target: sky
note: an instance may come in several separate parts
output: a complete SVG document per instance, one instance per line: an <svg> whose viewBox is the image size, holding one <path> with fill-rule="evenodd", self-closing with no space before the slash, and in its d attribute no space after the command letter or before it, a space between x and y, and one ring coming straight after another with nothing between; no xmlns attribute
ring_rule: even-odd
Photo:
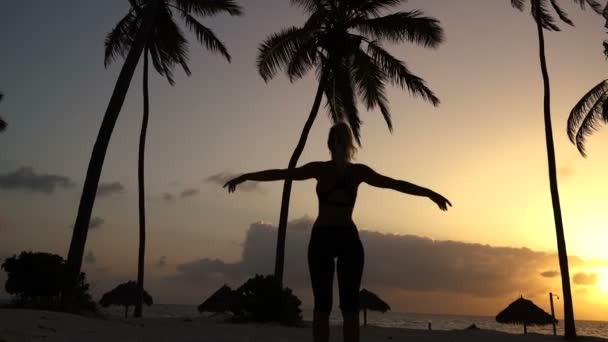
<svg viewBox="0 0 608 342"><path fill-rule="evenodd" d="M555 235L548 181L536 28L529 14L512 9L509 1L463 0L410 0L397 10L418 10L441 21L447 41L434 51L408 44L390 45L389 50L426 81L443 102L437 108L394 87L388 91L395 132L390 134L379 112L362 112L362 146L355 159L389 176L427 187L445 195L455 205L447 212L440 211L431 201L362 185L354 215L367 253L362 286L381 294L395 311L494 315L522 293L548 310L548 292L560 293ZM190 78L177 71L173 88L155 73L150 76L151 108L146 157L147 220L147 288L157 303L199 303L225 282L235 287L253 273L272 273L282 183L247 184L230 196L219 184L231 175L263 169L286 167L313 102L316 86L313 74L293 84L282 74L266 84L254 68L258 45L268 35L290 25L300 25L305 19L303 12L285 0L243 1L244 17L221 16L203 19L227 45L233 57L231 64L199 47L191 35ZM103 42L106 34L128 9L127 0L43 2L28 0L7 3L0 14L0 89L5 95L0 112L10 126L0 137L0 258L26 250L66 254L92 147L122 62L103 68ZM566 135L566 122L570 109L588 90L605 78L606 65L601 42L606 38L602 18L562 0L576 26L546 35L548 64L551 78L554 132L566 239L571 265L575 315L579 319L608 320L608 213L605 209L608 133L601 129L587 141L588 158L581 157ZM106 155L83 266L96 296L136 276L138 232L137 213L137 152L142 110L141 69L137 70ZM287 241L286 282L302 298L304 308L313 306L304 254L317 207L313 180L294 184ZM331 122L324 111L315 123L300 163L329 158L325 140Z"/></svg>

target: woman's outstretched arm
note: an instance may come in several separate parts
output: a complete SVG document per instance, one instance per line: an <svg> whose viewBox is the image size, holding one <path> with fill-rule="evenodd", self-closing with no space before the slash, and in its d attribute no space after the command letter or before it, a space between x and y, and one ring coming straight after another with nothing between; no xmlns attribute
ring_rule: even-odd
<svg viewBox="0 0 608 342"><path fill-rule="evenodd" d="M320 162L312 162L300 167L296 168L290 171L287 169L273 169L250 173L247 173L237 177L227 182L224 186L224 188L228 188L229 192L234 192L237 185L245 181L272 181L283 180L289 177L293 180L304 180L317 177Z"/></svg>
<svg viewBox="0 0 608 342"><path fill-rule="evenodd" d="M405 181L392 179L392 178L379 174L369 167L365 165L360 165L362 181L370 185L375 187L392 189L406 194L427 197L437 204L441 210L447 210L448 204L451 208L451 202L441 195L431 190Z"/></svg>

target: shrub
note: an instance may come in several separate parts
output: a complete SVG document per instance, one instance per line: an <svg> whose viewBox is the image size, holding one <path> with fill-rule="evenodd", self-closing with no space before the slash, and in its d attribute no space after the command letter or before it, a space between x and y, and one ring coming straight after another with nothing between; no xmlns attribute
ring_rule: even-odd
<svg viewBox="0 0 608 342"><path fill-rule="evenodd" d="M24 252L19 255L7 258L1 266L8 276L5 286L6 292L14 296L14 304L19 307L25 307L39 309L55 310L59 309L59 298L66 265L64 259L58 255L41 252ZM95 303L89 293L89 286L86 282L86 273L81 273L69 304L69 311L77 313L90 312L97 312Z"/></svg>
<svg viewBox="0 0 608 342"><path fill-rule="evenodd" d="M287 288L283 288L275 277L271 275L264 276L260 275L256 276L248 280L240 287L235 292L234 300L231 305L231 310L235 315L234 320L238 322L245 322L249 321L260 322L278 322L285 325L294 325L302 321L300 305L301 301L293 294L291 289Z"/></svg>

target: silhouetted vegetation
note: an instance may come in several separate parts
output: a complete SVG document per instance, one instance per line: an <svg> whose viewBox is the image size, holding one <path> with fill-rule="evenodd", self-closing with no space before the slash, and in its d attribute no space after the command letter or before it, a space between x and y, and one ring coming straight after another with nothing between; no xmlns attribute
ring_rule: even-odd
<svg viewBox="0 0 608 342"><path fill-rule="evenodd" d="M272 275L257 275L245 282L244 284L234 291L234 297L232 301L230 309L235 315L233 319L234 322L278 322L284 325L294 325L299 323L302 319L300 306L301 302L292 292L288 287L283 288L279 281Z"/></svg>
<svg viewBox="0 0 608 342"><path fill-rule="evenodd" d="M146 107L140 140L139 160L140 220L140 242L138 276L139 297L136 313L141 313L141 304L143 289L143 266L145 239L145 231L143 203L143 159L147 122L147 70L148 52L156 70L173 84L172 70L178 63L189 76L190 71L187 65L188 52L188 42L174 18L181 17L187 28L195 34L199 42L209 50L217 52L230 59L227 49L209 28L201 24L196 18L225 13L232 15L241 15L241 7L232 0L211 1L179 0L128 0L131 6L130 10L106 39L106 65L119 55L125 60L102 122L90 159L68 255L68 272L62 297L69 298L82 264L92 210L108 145L127 93L135 70L143 51L145 50L146 69L144 75L144 95Z"/></svg>
<svg viewBox="0 0 608 342"><path fill-rule="evenodd" d="M312 108L288 165L289 171L295 168L305 146L308 135L316 118L324 95L326 99L330 117L334 122L347 121L353 131L356 141L360 143L360 120L357 103L360 99L369 110L379 109L391 132L392 124L386 91L387 83L400 87L415 96L419 96L435 105L439 105L439 100L427 86L423 79L413 74L402 61L391 55L383 46L384 42L395 43L410 42L433 49L443 41L443 31L438 20L424 16L421 11L398 12L384 15L386 11L399 5L403 0L316 1L312 0L292 0L310 16L302 27L289 27L269 36L260 47L257 61L259 73L266 82L272 79L280 69L284 69L292 82L305 76L310 70L315 69L319 82ZM275 267L275 275L281 283L283 275L285 239L292 180L288 177L284 183L279 221Z"/></svg>
<svg viewBox="0 0 608 342"><path fill-rule="evenodd" d="M64 277L65 267L64 259L58 255L41 252L24 252L6 259L1 267L9 275L4 287L6 292L14 296L13 304L17 307L22 307L51 310L56 310L59 306L59 297ZM89 286L86 282L86 275L82 272L78 279L73 298L68 304L67 310L76 313L97 313L97 308L89 293Z"/></svg>
<svg viewBox="0 0 608 342"><path fill-rule="evenodd" d="M568 135L571 142L575 144L582 156L586 157L585 142L586 138L599 128L601 123L608 123L608 79L602 81L584 95L571 111L568 121ZM608 59L608 40L603 42L604 54ZM608 21L608 3L605 12L606 18Z"/></svg>
<svg viewBox="0 0 608 342"><path fill-rule="evenodd" d="M173 85L173 70L178 63L187 75L191 75L190 70L187 64L188 54L188 41L179 29L172 11L177 11L183 19L188 29L195 33L199 43L206 46L208 50L222 54L229 62L231 58L225 46L210 29L204 26L196 20L195 15L202 16L224 12L233 15L241 15L241 7L231 0L211 3L192 0L164 1L156 16L152 35L148 38L144 50L143 91L143 117L140 137L138 161L139 219L140 230L137 285L139 294L135 309L134 317L142 316L142 303L144 283L145 243L146 228L145 221L145 187L144 173L145 147L149 115L148 69L149 59L151 53L154 68L160 75L166 77L169 83ZM109 65L117 56L125 57L140 28L148 1L138 0L132 0L129 12L108 35L105 42L105 66Z"/></svg>
<svg viewBox="0 0 608 342"><path fill-rule="evenodd" d="M234 301L235 296L235 292L227 285L223 285L223 286L211 295L211 296L198 306L199 313L207 312L216 313L221 313L229 311Z"/></svg>
<svg viewBox="0 0 608 342"><path fill-rule="evenodd" d="M569 275L568 261L561 210L558 187L554 144L551 119L550 83L545 51L545 45L544 30L553 31L560 31L553 14L551 12L551 7L562 22L572 26L574 25L564 10L553 0L511 0L511 4L520 11L524 10L526 1L531 3L531 13L537 25L541 69L544 88L544 119L550 186L557 239L558 252L561 274L564 302L565 338L575 338L576 334ZM584 9L586 3L597 13L602 14L602 9L600 4L594 0L573 0Z"/></svg>
<svg viewBox="0 0 608 342"><path fill-rule="evenodd" d="M137 285L135 281L131 281L118 285L117 287L103 295L99 303L104 307L115 306L125 306L125 318L129 318L128 317L129 306L135 306L137 300L138 294ZM143 295L143 301L147 306L151 306L153 304L153 300L151 296L144 290Z"/></svg>

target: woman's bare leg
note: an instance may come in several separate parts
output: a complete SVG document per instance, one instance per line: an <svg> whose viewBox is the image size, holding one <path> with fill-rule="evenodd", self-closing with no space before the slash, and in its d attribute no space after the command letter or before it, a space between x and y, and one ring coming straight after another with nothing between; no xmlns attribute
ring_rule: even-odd
<svg viewBox="0 0 608 342"><path fill-rule="evenodd" d="M313 315L313 342L329 342L329 318L330 314L327 312L319 312L315 311Z"/></svg>
<svg viewBox="0 0 608 342"><path fill-rule="evenodd" d="M360 335L359 316L359 312L342 312L344 321L343 326L343 332L344 342L359 342Z"/></svg>

